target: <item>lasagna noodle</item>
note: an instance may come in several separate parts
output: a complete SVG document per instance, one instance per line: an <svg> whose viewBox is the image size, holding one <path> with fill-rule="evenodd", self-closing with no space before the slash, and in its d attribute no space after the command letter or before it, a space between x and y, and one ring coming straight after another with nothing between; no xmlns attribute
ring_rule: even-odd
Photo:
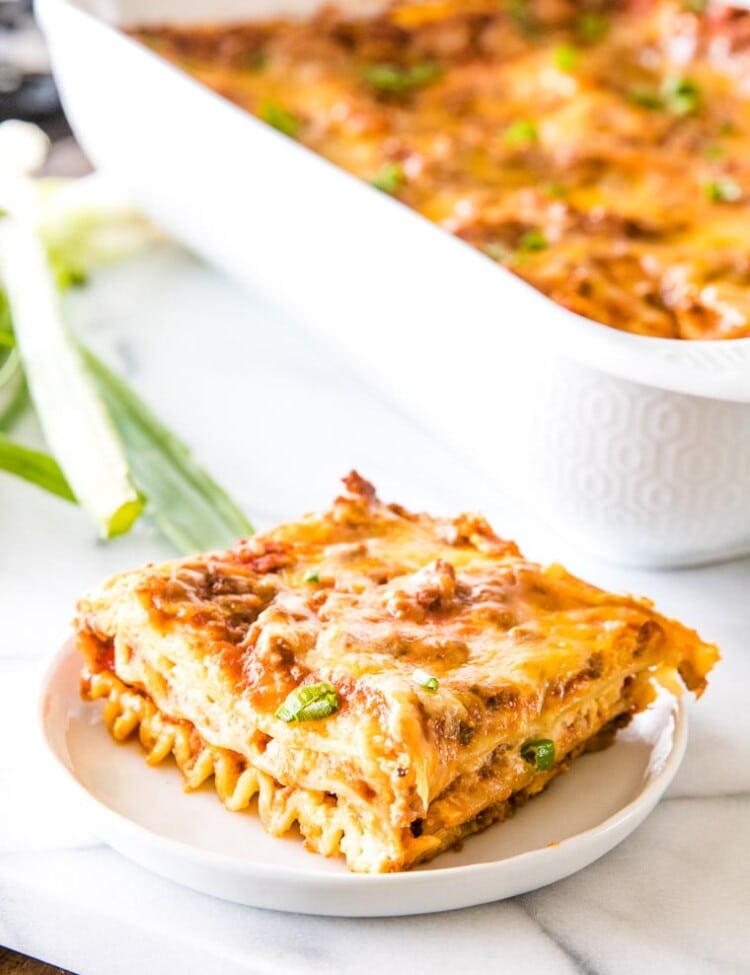
<svg viewBox="0 0 750 975"><path fill-rule="evenodd" d="M312 515L241 543L228 552L180 560L115 577L79 605L78 644L85 657L84 695L105 700L105 720L117 740L137 729L153 765L172 754L191 789L213 775L220 798L231 809L244 809L256 795L263 825L275 836L298 824L310 847L327 855L342 853L353 871L385 871L407 869L506 814L523 799L538 792L606 729L648 705L654 677L674 689L681 681L700 694L718 653L690 631L656 613L646 601L607 594L576 579L558 566L542 568L524 560L513 543L503 541L476 515L440 520L379 502L368 482L350 474L345 492L324 515ZM339 709L323 719L286 723L277 716L278 707L299 687L322 682L335 688ZM523 745L542 738L554 742L555 764L538 769L524 757ZM433 676L437 689L419 684L418 674Z"/></svg>

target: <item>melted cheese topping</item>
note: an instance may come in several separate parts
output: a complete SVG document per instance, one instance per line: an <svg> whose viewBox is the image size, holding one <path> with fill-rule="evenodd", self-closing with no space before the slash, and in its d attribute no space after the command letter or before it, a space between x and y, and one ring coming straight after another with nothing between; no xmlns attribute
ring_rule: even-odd
<svg viewBox="0 0 750 975"><path fill-rule="evenodd" d="M392 3L378 16L355 19L328 9L309 21L279 21L230 27L150 28L135 32L144 42L222 94L349 171L372 182L501 263L569 309L606 325L646 335L688 339L722 339L750 336L750 16L717 3L687 5L681 0L602 0L583 11L577 0L435 0Z"/></svg>
<svg viewBox="0 0 750 975"><path fill-rule="evenodd" d="M678 677L699 694L718 653L694 633L656 613L647 601L608 594L576 579L559 566L544 568L524 560L513 543L500 540L478 516L438 519L380 503L369 484L353 473L330 512L310 516L242 542L227 552L179 560L115 577L79 605L78 641L87 661L86 688L97 674L112 673L167 721L189 722L205 747L227 751L284 789L304 792L293 816L278 813L288 829L296 815L302 828L318 799L342 827L340 847L354 870L398 870L434 853L505 812L512 796L537 791L551 778L525 761L521 749L526 741L549 737L555 743L557 772L611 721L647 706L652 676L676 686ZM324 719L287 724L275 712L296 687L323 682L336 688L340 709ZM423 686L418 671L436 679L437 689ZM149 744L161 757L170 749Z"/></svg>

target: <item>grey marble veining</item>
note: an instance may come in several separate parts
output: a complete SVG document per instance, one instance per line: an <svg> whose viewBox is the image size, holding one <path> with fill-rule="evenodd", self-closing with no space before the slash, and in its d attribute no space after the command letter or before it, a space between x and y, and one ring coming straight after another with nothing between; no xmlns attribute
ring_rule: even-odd
<svg viewBox="0 0 750 975"><path fill-rule="evenodd" d="M187 975L304 972L308 975L475 971L602 975L726 975L750 971L750 616L750 561L674 573L646 573L600 564L554 537L453 452L378 398L337 356L291 323L177 251L165 249L129 266L108 270L72 302L76 324L96 349L129 377L162 417L185 437L260 526L328 502L341 475L354 466L377 483L383 495L423 509L451 512L463 508L482 510L533 557L565 561L571 569L613 589L648 593L666 613L676 614L721 645L725 655L703 700L690 706L691 736L685 761L669 792L646 823L614 851L578 875L513 900L435 916L354 920L274 914L215 900L155 877L99 844L80 819L74 800L59 788L36 727L36 697L45 662L64 640L76 595L108 573L172 553L147 527L109 545L98 544L84 515L65 504L4 477L0 483L0 875L0 943L61 964L83 975L118 975L138 971Z"/></svg>

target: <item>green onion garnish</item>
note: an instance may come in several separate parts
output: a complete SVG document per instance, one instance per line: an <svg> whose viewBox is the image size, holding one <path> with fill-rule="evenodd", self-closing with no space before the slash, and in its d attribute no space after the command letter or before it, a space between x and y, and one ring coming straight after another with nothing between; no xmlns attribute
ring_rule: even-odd
<svg viewBox="0 0 750 975"><path fill-rule="evenodd" d="M674 116L681 117L692 115L699 110L701 102L700 89L694 81L680 76L668 76L662 83L659 92L646 89L633 89L627 95L633 103L648 110L665 111Z"/></svg>
<svg viewBox="0 0 750 975"><path fill-rule="evenodd" d="M587 43L592 44L599 42L605 37L608 31L609 25L607 18L600 12L593 11L582 14L578 19L576 26L581 39Z"/></svg>
<svg viewBox="0 0 750 975"><path fill-rule="evenodd" d="M661 88L664 106L669 113L680 117L694 114L700 109L700 90L697 84L690 79L680 76L670 76L665 78Z"/></svg>
<svg viewBox="0 0 750 975"><path fill-rule="evenodd" d="M412 675L412 679L418 684L424 688L433 692L437 691L439 687L439 683L438 679L422 669L416 669Z"/></svg>
<svg viewBox="0 0 750 975"><path fill-rule="evenodd" d="M524 253L544 251L549 246L549 242L543 232L538 229L533 228L522 235L519 241L519 249Z"/></svg>
<svg viewBox="0 0 750 975"><path fill-rule="evenodd" d="M526 119L518 119L508 125L504 132L503 137L506 144L514 146L520 146L532 143L538 141L538 130L536 125L533 121Z"/></svg>
<svg viewBox="0 0 750 975"><path fill-rule="evenodd" d="M644 89L631 89L626 95L632 103L642 108L652 111L659 111L665 106L662 97L655 92Z"/></svg>
<svg viewBox="0 0 750 975"><path fill-rule="evenodd" d="M392 162L383 166L370 181L372 186L387 194L392 195L396 194L404 185L405 179L403 168L400 163Z"/></svg>
<svg viewBox="0 0 750 975"><path fill-rule="evenodd" d="M323 719L333 714L339 709L340 705L336 689L330 684L326 682L301 686L292 691L275 713L276 717L288 723Z"/></svg>
<svg viewBox="0 0 750 975"><path fill-rule="evenodd" d="M561 71L569 73L574 71L578 65L580 58L580 53L576 48L568 44L563 44L556 48L554 52L554 63L556 68Z"/></svg>
<svg viewBox="0 0 750 975"><path fill-rule="evenodd" d="M742 187L735 181L728 178L708 182L705 186L705 194L711 202L731 203L739 202L743 195Z"/></svg>
<svg viewBox="0 0 750 975"><path fill-rule="evenodd" d="M310 569L304 574L303 581L306 583L319 583L319 573L317 569Z"/></svg>
<svg viewBox="0 0 750 975"><path fill-rule="evenodd" d="M537 771L546 771L552 768L555 760L555 746L553 741L549 739L539 739L525 742L521 748L521 757L528 763L533 765Z"/></svg>
<svg viewBox="0 0 750 975"><path fill-rule="evenodd" d="M283 134L291 138L296 138L299 132L301 125L299 119L278 103L270 100L262 103L259 110L259 117L265 122Z"/></svg>
<svg viewBox="0 0 750 975"><path fill-rule="evenodd" d="M549 197L553 199L560 199L565 198L568 194L568 189L563 183L552 181L545 184L543 188Z"/></svg>
<svg viewBox="0 0 750 975"><path fill-rule="evenodd" d="M385 63L373 64L365 67L362 71L362 77L371 86L379 92L394 94L404 94L425 87L440 78L443 72L442 66L434 62L422 62L409 66L403 66L395 64Z"/></svg>
<svg viewBox="0 0 750 975"><path fill-rule="evenodd" d="M528 36L533 35L538 30L538 25L530 4L529 0L510 0L508 7L508 13L520 30Z"/></svg>
<svg viewBox="0 0 750 975"><path fill-rule="evenodd" d="M267 53L261 50L252 53L248 56L244 66L253 71L262 71L267 67L269 59Z"/></svg>

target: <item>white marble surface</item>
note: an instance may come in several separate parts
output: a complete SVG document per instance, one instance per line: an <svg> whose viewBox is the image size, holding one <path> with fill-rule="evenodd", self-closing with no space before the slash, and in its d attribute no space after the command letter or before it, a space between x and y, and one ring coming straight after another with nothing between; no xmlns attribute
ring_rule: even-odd
<svg viewBox="0 0 750 975"><path fill-rule="evenodd" d="M346 920L285 915L244 908L190 892L149 874L102 846L90 835L44 752L36 726L36 697L45 661L63 641L75 599L82 590L110 572L169 555L167 546L147 530L109 545L98 544L86 519L76 509L3 476L0 488L0 943L69 968L81 975L252 973L442 972L471 970L630 975L637 973L750 973L750 583L750 561L668 574L637 572L597 563L552 535L455 454L383 402L302 329L175 250L164 249L128 266L105 271L74 303L75 324L186 438L261 526L326 503L337 489L337 478L354 466L377 483L384 498L447 513L467 507L484 511L501 531L517 538L530 556L558 560L604 586L650 594L665 612L678 615L721 645L725 656L704 699L691 708L691 738L685 763L666 797L646 824L609 856L568 880L517 899L444 915L376 920Z"/></svg>

